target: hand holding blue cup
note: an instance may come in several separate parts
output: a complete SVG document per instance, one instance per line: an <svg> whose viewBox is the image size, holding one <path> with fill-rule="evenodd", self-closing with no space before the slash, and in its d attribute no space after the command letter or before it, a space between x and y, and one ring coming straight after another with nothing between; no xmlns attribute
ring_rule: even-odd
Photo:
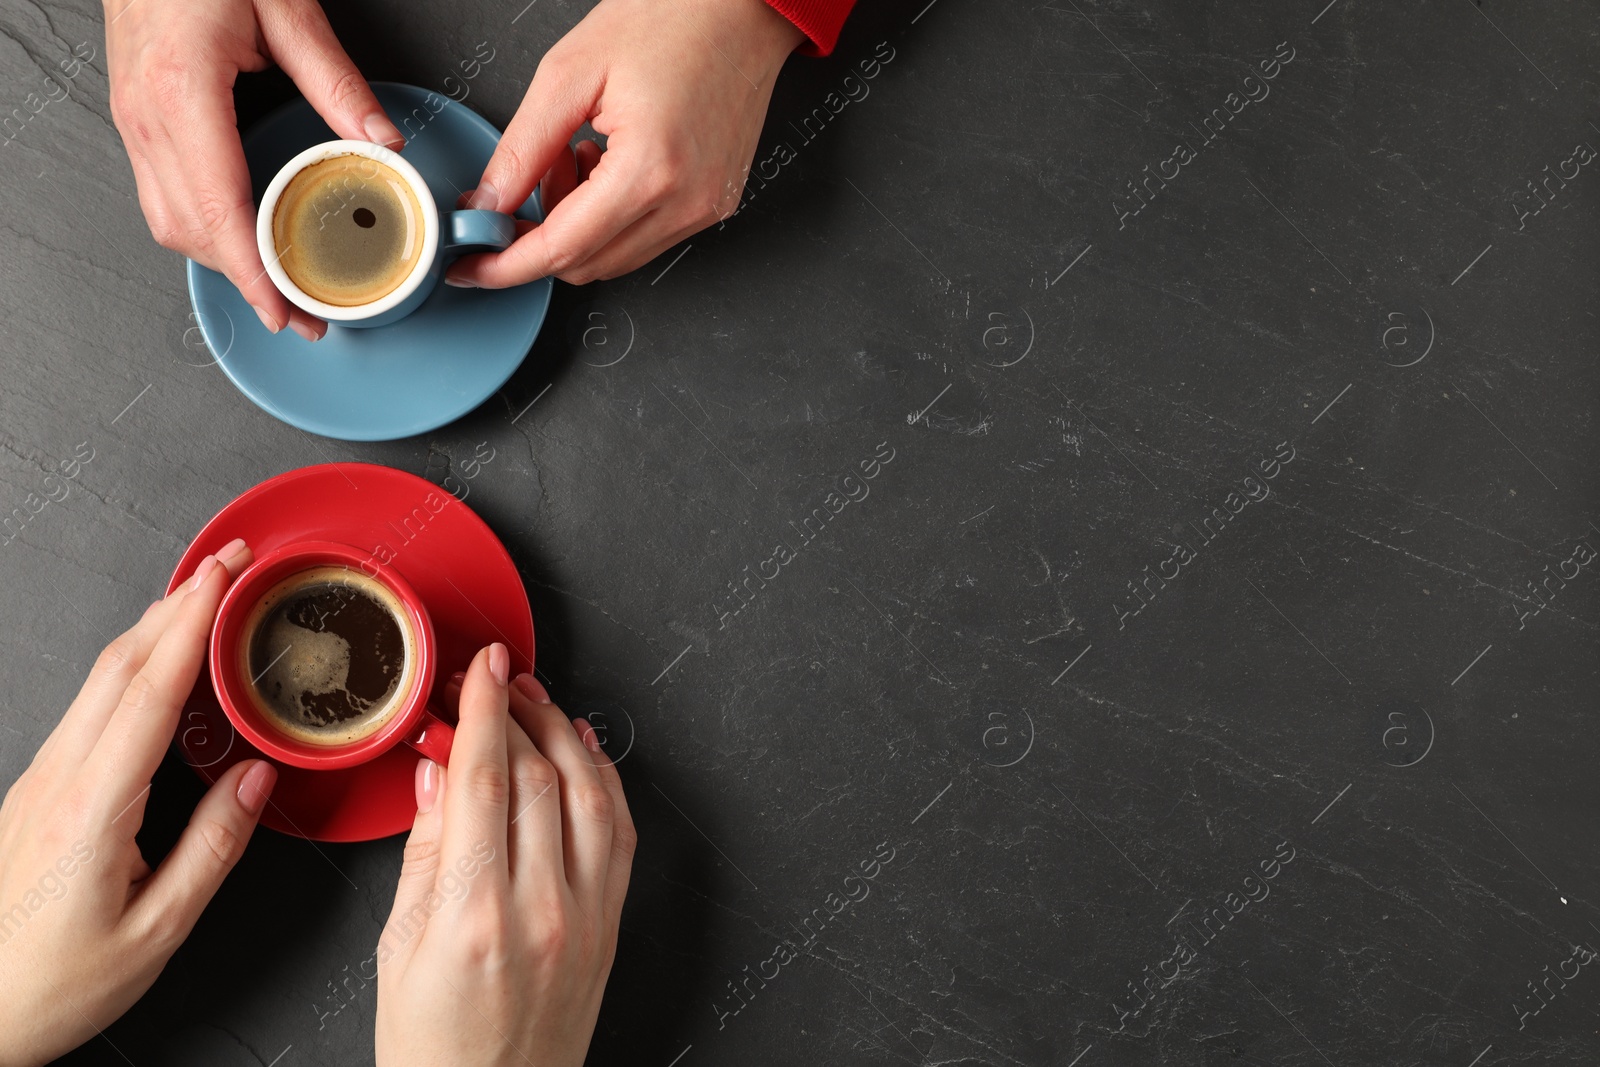
<svg viewBox="0 0 1600 1067"><path fill-rule="evenodd" d="M332 324L362 328L393 324L421 306L438 283L448 262L468 253L505 250L517 236L514 217L488 210L441 210L420 173L398 153L377 144L338 139L310 147L286 162L266 188L257 217L257 244L270 279L292 304Z"/></svg>

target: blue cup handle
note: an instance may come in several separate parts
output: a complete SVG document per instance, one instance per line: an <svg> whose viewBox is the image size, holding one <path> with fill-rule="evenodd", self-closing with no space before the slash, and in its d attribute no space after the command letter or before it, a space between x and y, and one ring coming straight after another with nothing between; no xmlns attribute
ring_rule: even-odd
<svg viewBox="0 0 1600 1067"><path fill-rule="evenodd" d="M456 210L444 214L441 240L443 253L447 256L456 256L477 252L496 252L505 250L516 238L516 221L511 215L489 210Z"/></svg>

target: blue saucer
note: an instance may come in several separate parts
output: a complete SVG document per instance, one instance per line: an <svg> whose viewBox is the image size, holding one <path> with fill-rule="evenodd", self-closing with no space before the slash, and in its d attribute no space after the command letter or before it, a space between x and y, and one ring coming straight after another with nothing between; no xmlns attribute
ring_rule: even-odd
<svg viewBox="0 0 1600 1067"><path fill-rule="evenodd" d="M546 316L553 283L549 278L503 290L456 289L440 283L421 308L399 322L378 328L353 329L332 325L321 342L306 342L287 328L275 335L268 332L248 303L224 276L190 261L186 271L195 317L211 355L243 394L276 418L313 433L346 440L390 440L424 433L453 421L479 405L504 384L526 356ZM373 83L374 94L409 141L402 154L422 173L442 210L452 210L460 193L474 188L501 135L490 123L463 105L430 90L394 83ZM304 148L337 137L302 99L279 109L252 128L242 141L257 199L279 167ZM536 192L516 214L519 218L541 221Z"/></svg>

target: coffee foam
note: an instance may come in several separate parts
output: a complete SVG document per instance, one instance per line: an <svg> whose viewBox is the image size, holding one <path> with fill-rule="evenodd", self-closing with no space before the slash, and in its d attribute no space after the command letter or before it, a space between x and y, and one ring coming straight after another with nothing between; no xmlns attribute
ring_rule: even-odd
<svg viewBox="0 0 1600 1067"><path fill-rule="evenodd" d="M306 165L287 182L274 208L272 222L273 242L280 266L307 296L333 306L348 307L369 304L395 290L407 279L421 258L425 223L415 191L398 171L372 158L351 153L331 157Z"/></svg>
<svg viewBox="0 0 1600 1067"><path fill-rule="evenodd" d="M406 701L416 678L417 638L403 603L390 589L363 573L340 566L323 566L300 571L281 580L255 604L240 634L239 667L250 697L267 726L296 740L317 745L337 746L363 739L380 729ZM341 602L364 612L359 600L343 599L313 621L320 630L299 624L283 614L323 589L330 597L367 597L392 618L401 638L399 672L384 693L375 697L357 692L351 677L353 663L371 666L374 656L355 657L348 638L336 632Z"/></svg>

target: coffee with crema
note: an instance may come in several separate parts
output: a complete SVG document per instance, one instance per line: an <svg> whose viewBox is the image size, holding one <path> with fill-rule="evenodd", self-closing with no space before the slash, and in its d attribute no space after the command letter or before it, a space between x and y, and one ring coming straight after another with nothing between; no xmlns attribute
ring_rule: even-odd
<svg viewBox="0 0 1600 1067"><path fill-rule="evenodd" d="M314 162L293 175L276 203L272 221L273 240L279 263L296 286L313 299L335 306L350 307L374 302L401 286L421 259L425 224L416 192L398 171L365 155L345 154Z"/></svg>
<svg viewBox="0 0 1600 1067"><path fill-rule="evenodd" d="M335 566L321 566L297 573L277 583L254 607L243 629L240 653L241 670L251 698L269 724L292 739L322 745L343 745L368 737L387 723L406 701L415 677L417 639L402 601L387 587L361 572Z"/></svg>

